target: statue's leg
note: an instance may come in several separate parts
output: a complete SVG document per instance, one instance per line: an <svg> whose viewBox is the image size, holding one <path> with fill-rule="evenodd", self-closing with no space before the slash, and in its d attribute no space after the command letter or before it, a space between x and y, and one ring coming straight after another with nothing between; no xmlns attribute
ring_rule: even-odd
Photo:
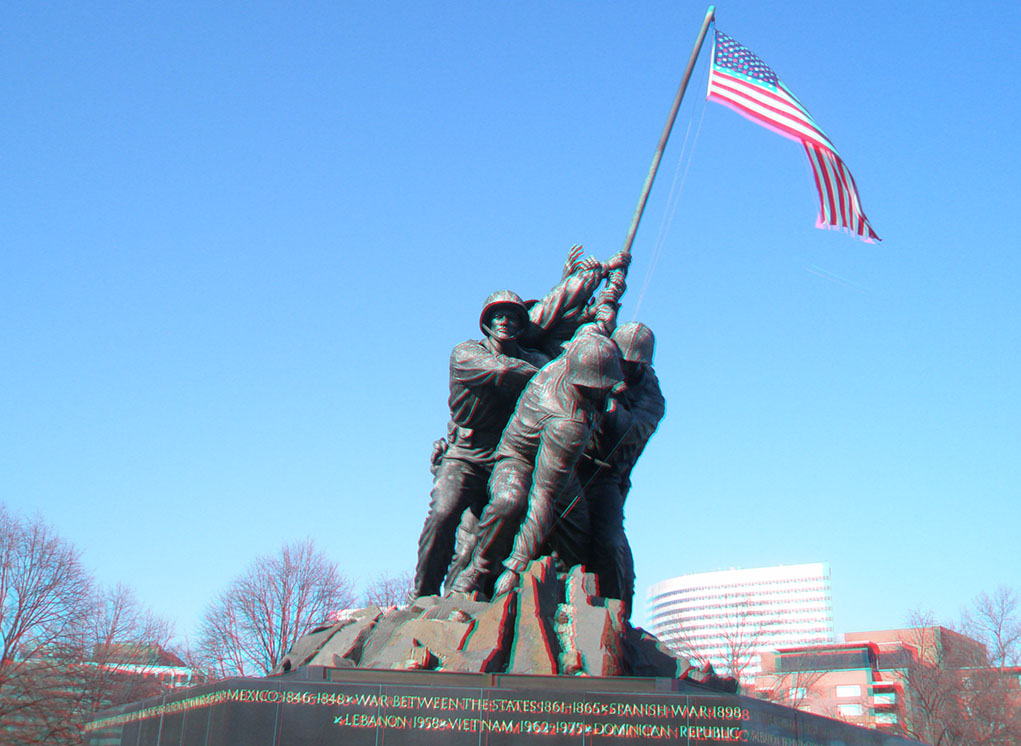
<svg viewBox="0 0 1021 746"><path fill-rule="evenodd" d="M510 550L518 524L526 506L532 475L532 464L516 458L504 458L499 460L493 470L489 483L489 500L479 520L476 545L468 566L453 582L452 589L458 592L487 591L501 567L501 563Z"/></svg>
<svg viewBox="0 0 1021 746"><path fill-rule="evenodd" d="M556 558L561 571L566 571L576 565L588 565L590 557L591 535L589 508L587 495L582 495L582 484L575 472L556 500L554 506L554 523L547 540L547 544L552 555ZM540 556L546 553L546 549L540 549Z"/></svg>
<svg viewBox="0 0 1021 746"><path fill-rule="evenodd" d="M588 569L598 575L600 595L609 598L623 599L624 583L623 553L626 542L623 529L623 500L615 479L601 479L597 476L586 488L586 497L588 501L592 534L591 552Z"/></svg>
<svg viewBox="0 0 1021 746"><path fill-rule="evenodd" d="M476 510L481 514L482 507L473 506L463 512L461 520L457 528L454 557L444 582L444 588L447 592L451 589L453 580L467 567L477 543L479 520Z"/></svg>
<svg viewBox="0 0 1021 746"><path fill-rule="evenodd" d="M633 554L623 526L623 512L625 503L631 487L631 482L629 476L624 476L619 484L621 499L621 509L622 513L621 522L622 552L621 563L622 593L621 598L625 603L626 613L629 619L633 602L635 582L635 575Z"/></svg>
<svg viewBox="0 0 1021 746"><path fill-rule="evenodd" d="M553 418L547 421L540 436L531 490L527 502L527 512L513 543L513 550L505 565L510 569L520 572L532 560L536 558L557 517L554 508L559 498L569 485L575 465L589 438L590 428L582 423L562 418Z"/></svg>
<svg viewBox="0 0 1021 746"><path fill-rule="evenodd" d="M624 604L625 610L625 618L629 619L633 605L635 578L634 564L633 555L628 541L624 533L619 558L620 568L620 575L622 586L622 591L620 597Z"/></svg>
<svg viewBox="0 0 1021 746"><path fill-rule="evenodd" d="M418 559L414 588L412 595L416 597L439 594L441 585L450 564L454 548L456 528L464 510L477 500L484 499L489 473L489 466L487 462L478 463L461 459L444 458L436 474L429 511L420 537Z"/></svg>

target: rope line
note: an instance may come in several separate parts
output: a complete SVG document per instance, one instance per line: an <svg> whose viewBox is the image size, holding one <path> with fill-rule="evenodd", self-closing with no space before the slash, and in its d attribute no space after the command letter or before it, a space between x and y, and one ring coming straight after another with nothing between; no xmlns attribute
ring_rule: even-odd
<svg viewBox="0 0 1021 746"><path fill-rule="evenodd" d="M689 120L667 201L667 206L663 214L650 261L632 316L632 322L636 319L641 306L662 253L673 222L692 162L694 153L700 134L707 102L703 99L695 134L689 151L687 146L695 111L693 111ZM681 178L678 184L678 174ZM681 174L682 164L684 168Z"/></svg>

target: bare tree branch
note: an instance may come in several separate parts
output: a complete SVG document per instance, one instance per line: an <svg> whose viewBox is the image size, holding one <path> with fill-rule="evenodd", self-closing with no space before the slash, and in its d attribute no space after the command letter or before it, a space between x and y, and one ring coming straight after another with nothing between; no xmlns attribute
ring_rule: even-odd
<svg viewBox="0 0 1021 746"><path fill-rule="evenodd" d="M325 621L331 613L352 606L353 598L351 583L324 554L317 549L311 540L284 545L278 554L258 556L247 571L233 581L222 594L209 605L203 617L196 654L206 670L216 678L268 674L299 637Z"/></svg>
<svg viewBox="0 0 1021 746"><path fill-rule="evenodd" d="M406 603L413 586L413 577L411 573L407 572L393 575L389 574L380 574L368 585L363 593L362 600L363 606L375 605L381 608L400 606Z"/></svg>
<svg viewBox="0 0 1021 746"><path fill-rule="evenodd" d="M809 700L814 699L822 693L816 690L819 682L829 672L825 670L804 670L769 674L769 688L759 688L760 679L756 679L756 687L754 694L757 698L798 709Z"/></svg>
<svg viewBox="0 0 1021 746"><path fill-rule="evenodd" d="M989 664L1002 668L1021 665L1021 607L1016 591L1006 586L999 586L992 596L984 592L974 599L971 606L962 613L961 627L963 632L986 645L989 653Z"/></svg>
<svg viewBox="0 0 1021 746"><path fill-rule="evenodd" d="M720 673L739 679L748 672L759 651L765 647L766 640L781 626L781 620L775 617L771 607L756 603L750 595L720 596L718 612L707 625L712 629L697 629L680 625L671 629L670 645L700 669L709 664Z"/></svg>
<svg viewBox="0 0 1021 746"><path fill-rule="evenodd" d="M84 662L73 669L73 678L82 695L81 706L85 713L159 694L170 685L155 675L161 667L177 658L167 652L171 648L172 628L168 621L154 614L140 603L132 590L121 584L98 592L94 598L93 611L88 620L88 640L91 644Z"/></svg>
<svg viewBox="0 0 1021 746"><path fill-rule="evenodd" d="M19 519L0 504L0 731L4 745L46 744L59 746L80 742L83 723L95 710L157 693L167 684L156 677L145 678L147 666L158 662L152 651L163 651L171 636L169 625L141 607L131 590L121 586L101 592L81 564L78 551L40 518Z"/></svg>
<svg viewBox="0 0 1021 746"><path fill-rule="evenodd" d="M75 694L67 691L66 670L83 658L87 644L86 621L92 609L92 580L81 564L77 550L69 543L58 537L42 519L20 520L0 504L0 722L5 732L5 742L22 744L69 742L77 733Z"/></svg>
<svg viewBox="0 0 1021 746"><path fill-rule="evenodd" d="M907 671L908 694L912 699L914 716L906 723L908 735L936 746L1015 746L1021 742L1021 694L1017 688L1018 671L1006 665L1017 656L1017 638L1013 631L1016 621L1016 597L1012 590L1000 588L992 598L983 593L964 614L963 629L972 631L978 641L986 644L986 654L981 653L972 642L947 629L934 625L931 614L911 613L912 638L906 641L916 653Z"/></svg>

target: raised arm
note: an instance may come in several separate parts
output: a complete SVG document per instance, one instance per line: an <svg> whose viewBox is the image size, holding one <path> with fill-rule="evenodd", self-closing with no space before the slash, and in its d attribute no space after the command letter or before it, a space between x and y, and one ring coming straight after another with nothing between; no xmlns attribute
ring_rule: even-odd
<svg viewBox="0 0 1021 746"><path fill-rule="evenodd" d="M450 363L450 375L452 383L457 382L470 389L485 387L511 387L521 390L536 372L537 368L526 361L491 351L482 344L475 342L467 342L459 345L452 351Z"/></svg>
<svg viewBox="0 0 1021 746"><path fill-rule="evenodd" d="M615 299L623 292L623 281L631 254L619 252L603 264L593 257L588 257L576 262L569 259L565 266L565 277L529 310L531 324L525 345L535 347L555 345L571 337L578 325L582 323L593 296L603 279L614 276L619 277L620 290Z"/></svg>

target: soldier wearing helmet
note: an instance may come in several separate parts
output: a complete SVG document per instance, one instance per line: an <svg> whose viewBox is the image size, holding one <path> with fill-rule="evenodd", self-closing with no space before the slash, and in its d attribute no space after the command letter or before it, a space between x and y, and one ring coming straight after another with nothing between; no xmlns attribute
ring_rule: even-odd
<svg viewBox="0 0 1021 746"><path fill-rule="evenodd" d="M507 290L496 291L487 298L478 321L484 340L469 340L456 346L451 353L449 405L451 416L447 440L438 441L433 455L434 485L428 514L421 534L412 598L438 594L453 555L458 524L467 508L479 516L488 498L487 485L494 463L493 454L522 390L537 370L549 360L549 354L538 349L544 345L550 332L588 303L598 285L620 262L603 264L593 258L572 269L542 300L528 307L517 294Z"/></svg>
<svg viewBox="0 0 1021 746"><path fill-rule="evenodd" d="M556 521L556 507L571 496L575 465L584 450L611 389L623 379L619 348L593 324L581 327L560 356L543 368L527 385L495 451L496 464L489 482L490 500L480 517L477 543L467 568L453 581L454 592L489 591L500 570L506 568L511 585L530 560L537 558ZM584 554L567 541L554 548L567 566L586 561Z"/></svg>
<svg viewBox="0 0 1021 746"><path fill-rule="evenodd" d="M651 365L653 360L655 341L654 336L650 328L639 322L627 322L618 327L612 334L612 338L620 350L624 361L628 363L644 365Z"/></svg>
<svg viewBox="0 0 1021 746"><path fill-rule="evenodd" d="M578 466L578 476L584 490L591 534L590 555L585 564L598 577L601 596L624 600L626 613L630 614L634 590L633 558L624 530L624 504L631 485L630 476L634 466L665 413L665 401L652 365L655 341L652 331L642 323L628 322L618 327L611 337L621 351L623 361L624 385L614 390L602 419Z"/></svg>

